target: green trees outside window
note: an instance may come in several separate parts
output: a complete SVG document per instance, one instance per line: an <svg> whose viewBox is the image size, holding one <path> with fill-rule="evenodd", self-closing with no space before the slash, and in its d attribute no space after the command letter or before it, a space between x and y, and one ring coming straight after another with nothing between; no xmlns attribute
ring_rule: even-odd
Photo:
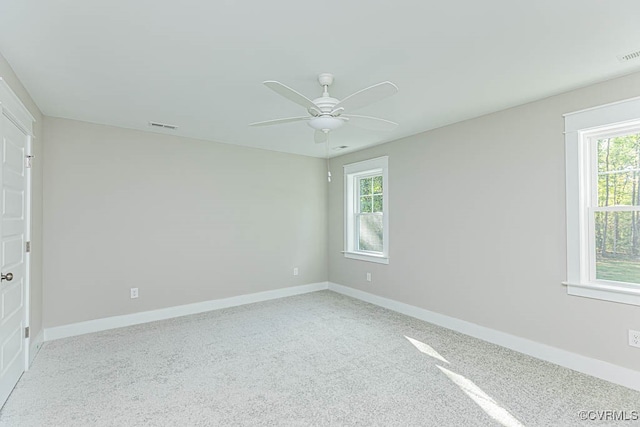
<svg viewBox="0 0 640 427"><path fill-rule="evenodd" d="M597 205L594 209L596 272L596 279L635 283L640 283L640 134L626 135L596 140L597 160Z"/></svg>
<svg viewBox="0 0 640 427"><path fill-rule="evenodd" d="M362 177L358 179L358 188L359 210L357 218L358 234L358 249L363 251L382 252L383 248L383 178L381 174L377 176Z"/></svg>

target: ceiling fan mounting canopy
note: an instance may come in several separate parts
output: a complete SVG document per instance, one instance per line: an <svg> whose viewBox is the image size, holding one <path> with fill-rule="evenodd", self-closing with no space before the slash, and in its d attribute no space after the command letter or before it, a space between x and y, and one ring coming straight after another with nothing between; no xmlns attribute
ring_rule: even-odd
<svg viewBox="0 0 640 427"><path fill-rule="evenodd" d="M318 82L323 88L323 95L312 100L283 84L276 81L266 81L262 83L277 93L293 102L306 108L310 116L295 117L257 122L249 125L254 126L263 126L281 124L302 121L307 121L308 125L316 130L314 138L316 142L326 142L326 134L342 126L347 122L351 122L355 125L367 129L379 131L393 130L398 124L388 120L372 117L348 114L344 115L343 113L358 109L397 93L398 89L393 83L386 81L363 89L341 100L329 96L328 88L334 82L334 76L329 73L321 73L318 77Z"/></svg>
<svg viewBox="0 0 640 427"><path fill-rule="evenodd" d="M331 73L322 73L318 75L318 80L321 86L329 86L333 83L334 77Z"/></svg>

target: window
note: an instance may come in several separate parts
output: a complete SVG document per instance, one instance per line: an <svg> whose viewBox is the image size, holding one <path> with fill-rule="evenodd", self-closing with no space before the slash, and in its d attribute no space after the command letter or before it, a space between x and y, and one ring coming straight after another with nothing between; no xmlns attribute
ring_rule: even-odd
<svg viewBox="0 0 640 427"><path fill-rule="evenodd" d="M565 120L566 135L567 247L567 284L569 294L631 304L640 305L640 99L633 99L566 115Z"/></svg>
<svg viewBox="0 0 640 427"><path fill-rule="evenodd" d="M595 255L590 264L594 267L590 277L594 280L605 280L636 284L640 284L640 190L639 186L640 156L640 127L619 135L608 133L599 136L593 135L587 139L591 153L590 157L593 164L589 187L593 189L588 202L592 233L590 253Z"/></svg>
<svg viewBox="0 0 640 427"><path fill-rule="evenodd" d="M388 252L388 212L388 158L386 156L344 166L345 188L345 257L355 259L388 264L389 257Z"/></svg>

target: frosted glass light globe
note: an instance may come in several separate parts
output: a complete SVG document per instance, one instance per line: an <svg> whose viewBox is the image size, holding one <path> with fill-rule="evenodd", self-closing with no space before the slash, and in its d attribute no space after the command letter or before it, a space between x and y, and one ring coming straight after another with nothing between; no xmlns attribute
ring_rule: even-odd
<svg viewBox="0 0 640 427"><path fill-rule="evenodd" d="M325 131L326 132L334 130L338 128L344 124L343 120L334 117L326 116L322 116L318 117L315 117L308 121L308 125L313 128L317 130Z"/></svg>

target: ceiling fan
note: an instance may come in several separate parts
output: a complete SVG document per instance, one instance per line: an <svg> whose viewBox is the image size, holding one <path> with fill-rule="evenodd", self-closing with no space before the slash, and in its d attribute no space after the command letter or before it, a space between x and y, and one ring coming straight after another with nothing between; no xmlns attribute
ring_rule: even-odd
<svg viewBox="0 0 640 427"><path fill-rule="evenodd" d="M398 92L397 86L388 81L379 83L361 90L341 100L331 97L328 92L329 86L333 83L334 77L329 73L323 73L318 76L318 82L323 88L323 93L321 97L312 100L283 84L276 81L265 81L263 84L280 95L306 108L309 115L257 122L249 126L264 126L304 121L315 130L314 139L316 143L323 143L327 141L327 134L348 122L365 129L380 131L386 131L393 130L398 124L381 118L350 114L350 112L390 96Z"/></svg>

